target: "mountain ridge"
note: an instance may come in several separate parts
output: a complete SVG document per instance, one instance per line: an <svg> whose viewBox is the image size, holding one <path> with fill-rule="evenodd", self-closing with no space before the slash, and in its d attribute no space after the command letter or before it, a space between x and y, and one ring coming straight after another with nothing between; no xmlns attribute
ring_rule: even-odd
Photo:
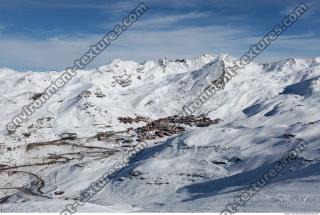
<svg viewBox="0 0 320 215"><path fill-rule="evenodd" d="M257 178L275 162L279 160L301 140L308 142L308 148L273 182L243 209L247 211L269 211L270 206L281 212L291 210L317 211L319 195L313 187L320 182L318 171L320 146L319 142L320 114L319 110L320 92L320 69L319 58L303 60L290 58L270 64L250 63L228 82L226 86L195 111L196 118L179 118L183 106L191 103L211 81L218 79L231 64L235 58L225 54L212 56L207 55L189 60L172 60L148 61L144 63L113 61L108 65L86 71L81 71L26 122L12 134L6 134L5 126L23 107L36 99L51 82L58 78L61 72L39 73L20 73L9 70L0 70L0 141L5 147L0 156L0 187L17 188L0 190L0 198L4 203L4 211L24 211L27 207L23 202L34 205L33 211L45 211L38 201L51 206L52 211L62 210L63 205L75 199L108 169L138 143L137 139L144 140L148 147L119 172L119 177L115 177L84 209L94 211L110 210L114 207L122 211L219 211L241 190L245 189L250 183L243 178ZM205 185L210 185L210 189L205 189Z"/></svg>

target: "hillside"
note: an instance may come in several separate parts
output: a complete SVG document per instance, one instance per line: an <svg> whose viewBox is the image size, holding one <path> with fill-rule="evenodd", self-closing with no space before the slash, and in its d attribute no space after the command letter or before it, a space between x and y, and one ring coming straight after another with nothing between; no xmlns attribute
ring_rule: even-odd
<svg viewBox="0 0 320 215"><path fill-rule="evenodd" d="M62 71L30 72L21 73L5 68L0 70L0 141L4 146L0 158L0 200L3 212L60 212L64 206L79 197L81 193L135 146L143 142L147 146L115 176L106 187L79 210L84 211L107 212L145 211L152 212L221 212L226 204L248 187L302 140L309 146L260 192L245 205L238 209L242 212L275 212L301 211L306 212L319 211L320 154L320 112L319 108L320 94L320 58L304 59L291 58L264 64L251 63L243 69L220 91L209 100L190 117L184 118L180 116L183 106L192 102L209 83L219 78L235 59L227 54L211 55L206 54L190 59L162 59L140 63L116 59L96 69L82 71L64 88L53 97L25 123L13 133L6 132L6 125L19 111L43 92L59 75ZM163 122L175 125L175 129L168 128Z"/></svg>

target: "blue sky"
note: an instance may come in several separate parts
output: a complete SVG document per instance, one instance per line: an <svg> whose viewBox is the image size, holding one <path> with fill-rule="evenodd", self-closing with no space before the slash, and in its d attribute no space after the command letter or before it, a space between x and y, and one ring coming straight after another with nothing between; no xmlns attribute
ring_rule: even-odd
<svg viewBox="0 0 320 215"><path fill-rule="evenodd" d="M302 58L320 56L320 27L320 1L316 0L296 1L290 0L186 0L182 1L166 0L146 0L149 10L127 31L123 34L90 65L91 68L100 66L115 58L141 62L148 59L154 59L163 57L176 58L193 57L205 53L213 54L226 53L238 57L282 20L287 13L301 2L306 3L309 8L308 12L265 51L256 61L262 62L291 57L298 57ZM74 59L79 57L95 42L104 34L108 32L142 1L102 0L1 0L0 11L0 67L6 67L21 71L34 70L61 70L71 65Z"/></svg>

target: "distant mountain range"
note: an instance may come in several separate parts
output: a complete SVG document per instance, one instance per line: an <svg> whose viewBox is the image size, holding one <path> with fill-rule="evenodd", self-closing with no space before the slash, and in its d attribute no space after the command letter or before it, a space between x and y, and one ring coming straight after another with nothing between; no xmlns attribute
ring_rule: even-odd
<svg viewBox="0 0 320 215"><path fill-rule="evenodd" d="M0 152L0 201L5 212L60 212L63 206L74 199L95 180L105 173L112 163L120 159L130 148L139 143L138 138L142 130L157 138L143 138L149 147L144 150L108 184L106 188L80 210L102 212L148 211L153 212L219 212L238 194L282 157L301 140L308 142L308 149L300 155L263 190L242 208L240 212L319 212L320 195L316 188L320 181L320 57L307 59L290 58L270 63L251 63L243 69L221 90L196 111L194 119L178 118L183 106L193 101L210 82L219 78L235 59L227 54L212 55L204 54L191 59L162 59L140 63L116 59L96 69L82 71L54 96L26 122L13 133L6 133L6 125L22 108L40 95L50 83L59 77L60 71L20 73L6 68L0 69L0 145L6 145ZM181 129L167 131L161 121L172 123Z"/></svg>

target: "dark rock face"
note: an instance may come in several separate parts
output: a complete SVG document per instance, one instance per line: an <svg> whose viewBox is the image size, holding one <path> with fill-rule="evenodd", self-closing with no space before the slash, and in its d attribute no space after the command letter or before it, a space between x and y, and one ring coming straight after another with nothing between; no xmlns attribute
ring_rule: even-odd
<svg viewBox="0 0 320 215"><path fill-rule="evenodd" d="M64 133L60 135L61 140L73 140L77 139L77 134L75 133Z"/></svg>
<svg viewBox="0 0 320 215"><path fill-rule="evenodd" d="M44 93L35 93L31 98L31 100L35 101L44 95L42 94Z"/></svg>

